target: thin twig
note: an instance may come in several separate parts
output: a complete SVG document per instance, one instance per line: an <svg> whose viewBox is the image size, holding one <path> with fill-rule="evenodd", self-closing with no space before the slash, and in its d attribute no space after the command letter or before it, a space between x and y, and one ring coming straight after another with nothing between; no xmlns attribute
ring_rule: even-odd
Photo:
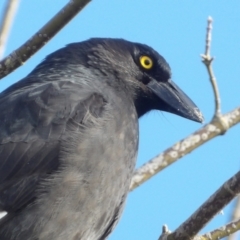
<svg viewBox="0 0 240 240"><path fill-rule="evenodd" d="M210 54L210 50L212 38L212 27L213 29L212 25L213 19L212 20L211 16L209 16L208 19L207 29L206 38L205 52L205 56L208 56L211 60Z"/></svg>
<svg viewBox="0 0 240 240"><path fill-rule="evenodd" d="M232 223L228 224L228 230L220 229L214 230L214 231L204 235L202 237L198 236L195 238L196 235L206 224L211 219L225 206L236 196L240 193L240 171L222 185L203 205L183 223L173 232L168 235L165 239L170 240L184 240L201 239L205 239L204 236L208 237L211 239L218 239L221 237L226 236L230 234L240 228L240 223L236 222L233 225Z"/></svg>
<svg viewBox="0 0 240 240"><path fill-rule="evenodd" d="M218 240L226 237L228 236L230 237L235 235L233 234L240 230L240 219L238 219L236 220L231 222L226 225L222 226L217 229L214 230L203 235L199 235L194 237L192 240ZM158 240L169 240L168 238L171 232L165 224L163 227L163 229L167 229L167 231L162 231L162 233ZM235 238L236 240L240 238Z"/></svg>
<svg viewBox="0 0 240 240"><path fill-rule="evenodd" d="M0 62L0 79L4 77L10 73L25 62L44 45L59 31L79 12L92 0L69 0L69 3L67 4L44 26L33 36L19 48L13 52L5 58Z"/></svg>
<svg viewBox="0 0 240 240"><path fill-rule="evenodd" d="M205 54L203 54L201 55L203 63L204 63L207 69L211 84L213 89L215 102L215 112L214 117L220 117L221 113L221 109L220 96L218 88L216 79L213 72L212 65L213 57L211 57L210 52L211 43L212 39L211 35L212 31L212 23L213 21L211 17L208 18L208 22L206 38Z"/></svg>
<svg viewBox="0 0 240 240"><path fill-rule="evenodd" d="M233 221L230 223L212 231L203 235L202 235L200 240L216 240L221 239L230 235L231 234L235 233L235 232L240 230L240 219ZM240 238L235 238L238 239Z"/></svg>
<svg viewBox="0 0 240 240"><path fill-rule="evenodd" d="M222 239L228 236L230 237L234 235L233 234L240 230L240 219L228 223L229 224L225 225L220 227L219 228L207 233L203 235L198 235L191 239L193 240L217 240ZM169 240L169 234L171 233L168 229L168 232L162 234L159 238L159 240ZM235 238L236 240L240 238ZM167 228L166 224L165 227ZM176 240L178 240L177 238Z"/></svg>
<svg viewBox="0 0 240 240"><path fill-rule="evenodd" d="M195 149L217 136L221 135L226 132L226 128L221 124L223 120L225 122L225 126L229 129L240 122L240 107L239 107L226 114L222 115L221 123L218 119L213 119L210 123L204 126L194 133L180 141L175 144L154 158L150 160L145 164L136 170L132 179L131 185L130 186L130 190L133 190L140 185L155 175L162 170L178 160Z"/></svg>
<svg viewBox="0 0 240 240"><path fill-rule="evenodd" d="M19 3L19 0L7 0L3 15L1 22L0 31L0 59L3 57L7 42L8 38L11 28Z"/></svg>

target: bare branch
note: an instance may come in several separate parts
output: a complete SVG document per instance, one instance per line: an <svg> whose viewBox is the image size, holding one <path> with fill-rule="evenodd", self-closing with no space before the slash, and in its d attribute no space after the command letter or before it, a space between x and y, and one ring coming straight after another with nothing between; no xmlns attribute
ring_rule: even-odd
<svg viewBox="0 0 240 240"><path fill-rule="evenodd" d="M218 119L214 119L208 124L204 126L194 133L193 134L178 142L157 156L146 163L135 171L130 187L130 191L134 189L152 177L160 171L167 167L195 149L217 136L224 134L226 131L226 126L228 130L235 125L240 122L240 106L232 111L226 114L221 117L221 121ZM224 121L224 126L222 125L222 121Z"/></svg>
<svg viewBox="0 0 240 240"><path fill-rule="evenodd" d="M221 237L226 236L230 234L235 231L239 226L240 224L237 220L234 224L232 223L228 224L228 230L224 229L218 229L211 232L202 236L198 236L194 238L199 231L205 226L207 222L215 216L219 211L221 209L229 203L236 195L240 193L240 171L222 185L203 205L191 216L183 223L172 233L163 239L172 240L181 240L204 239L208 239L204 237L209 237L209 239L218 239Z"/></svg>
<svg viewBox="0 0 240 240"><path fill-rule="evenodd" d="M212 66L211 62L212 64L213 59L210 54L210 49L211 43L212 37L211 39L212 23L213 21L211 17L209 17L208 20L207 32L206 37L206 41L205 54L203 54L201 55L203 63L204 63L207 69L210 79L211 84L213 89L215 102L215 111L214 118L219 118L221 113L220 95L219 92L216 79L213 72Z"/></svg>
<svg viewBox="0 0 240 240"><path fill-rule="evenodd" d="M240 219L239 219L230 223L215 230L205 234L202 237L201 235L201 240L216 240L221 239L230 235L231 234L235 233L235 232L240 230Z"/></svg>
<svg viewBox="0 0 240 240"><path fill-rule="evenodd" d="M0 62L0 79L4 77L21 65L35 53L44 45L59 31L79 12L83 9L86 4L92 0L70 0L68 4L67 4L44 26L33 36L19 48L13 52L5 58Z"/></svg>
<svg viewBox="0 0 240 240"><path fill-rule="evenodd" d="M199 235L194 237L192 240L218 240L228 236L229 236L230 239L233 235L234 236L233 234L240 230L240 219L236 219L238 220L233 221L226 225L219 227L219 228L212 231L203 235ZM171 232L168 228L167 224L162 227L162 232L158 240L169 240ZM237 240L239 238L233 238Z"/></svg>
<svg viewBox="0 0 240 240"><path fill-rule="evenodd" d="M10 31L16 12L19 2L19 0L7 0L6 2L6 6L4 10L3 16L1 21L0 32L0 59L3 57L7 42L7 41Z"/></svg>
<svg viewBox="0 0 240 240"><path fill-rule="evenodd" d="M207 32L206 35L206 41L205 52L205 56L209 56L210 58L210 51L212 36L212 24L213 20L210 15L208 18Z"/></svg>

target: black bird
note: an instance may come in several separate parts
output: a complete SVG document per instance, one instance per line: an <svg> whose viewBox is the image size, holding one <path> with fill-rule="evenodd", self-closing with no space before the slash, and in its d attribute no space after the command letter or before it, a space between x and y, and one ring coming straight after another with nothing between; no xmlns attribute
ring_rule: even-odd
<svg viewBox="0 0 240 240"><path fill-rule="evenodd" d="M201 113L192 101L172 82L170 67L163 57L146 45L131 42L120 39L104 39L97 38L82 42L71 44L51 54L26 77L13 85L0 94L0 210L9 213L0 220L0 240L105 240L115 226L122 212L128 191L136 159L138 147L138 118L153 109L165 111L199 122L203 120Z"/></svg>

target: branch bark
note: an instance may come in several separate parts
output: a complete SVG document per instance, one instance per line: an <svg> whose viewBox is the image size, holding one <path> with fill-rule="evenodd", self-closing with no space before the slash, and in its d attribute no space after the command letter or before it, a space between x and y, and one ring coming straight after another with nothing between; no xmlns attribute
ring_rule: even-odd
<svg viewBox="0 0 240 240"><path fill-rule="evenodd" d="M0 62L0 79L1 79L13 71L20 66L25 62L44 45L59 31L79 12L92 0L70 0L69 3L64 6L52 19L35 34L26 42L20 47L5 58Z"/></svg>
<svg viewBox="0 0 240 240"><path fill-rule="evenodd" d="M236 196L240 193L240 171L222 185L203 205L172 233L167 236L166 240L192 240L201 229L205 226L207 222L215 216L219 211L221 209L225 206ZM209 236L210 233L207 234L210 239L219 239L219 237L225 237L227 232L219 229L211 232L212 236ZM230 224L232 230L237 229L236 226ZM231 233L229 231L228 235Z"/></svg>
<svg viewBox="0 0 240 240"><path fill-rule="evenodd" d="M10 31L14 17L16 13L17 8L19 3L19 0L7 0L6 6L5 8L1 22L0 31L0 59L3 57L7 42Z"/></svg>
<svg viewBox="0 0 240 240"><path fill-rule="evenodd" d="M130 190L133 190L140 185L148 180L162 170L178 160L184 156L215 137L223 134L227 131L226 128L229 129L234 126L240 122L240 107L239 107L226 114L221 116L221 120L215 118L208 124L207 124L194 133L182 140L178 142L171 147L167 149L162 153L150 160L145 164L136 170L131 181ZM224 122L224 125L221 123Z"/></svg>

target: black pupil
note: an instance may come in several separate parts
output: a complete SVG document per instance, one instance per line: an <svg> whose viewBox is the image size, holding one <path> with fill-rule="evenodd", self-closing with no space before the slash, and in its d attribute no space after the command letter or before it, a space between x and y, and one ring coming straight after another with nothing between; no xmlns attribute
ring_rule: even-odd
<svg viewBox="0 0 240 240"><path fill-rule="evenodd" d="M145 60L145 65L150 65L150 60L148 59Z"/></svg>

